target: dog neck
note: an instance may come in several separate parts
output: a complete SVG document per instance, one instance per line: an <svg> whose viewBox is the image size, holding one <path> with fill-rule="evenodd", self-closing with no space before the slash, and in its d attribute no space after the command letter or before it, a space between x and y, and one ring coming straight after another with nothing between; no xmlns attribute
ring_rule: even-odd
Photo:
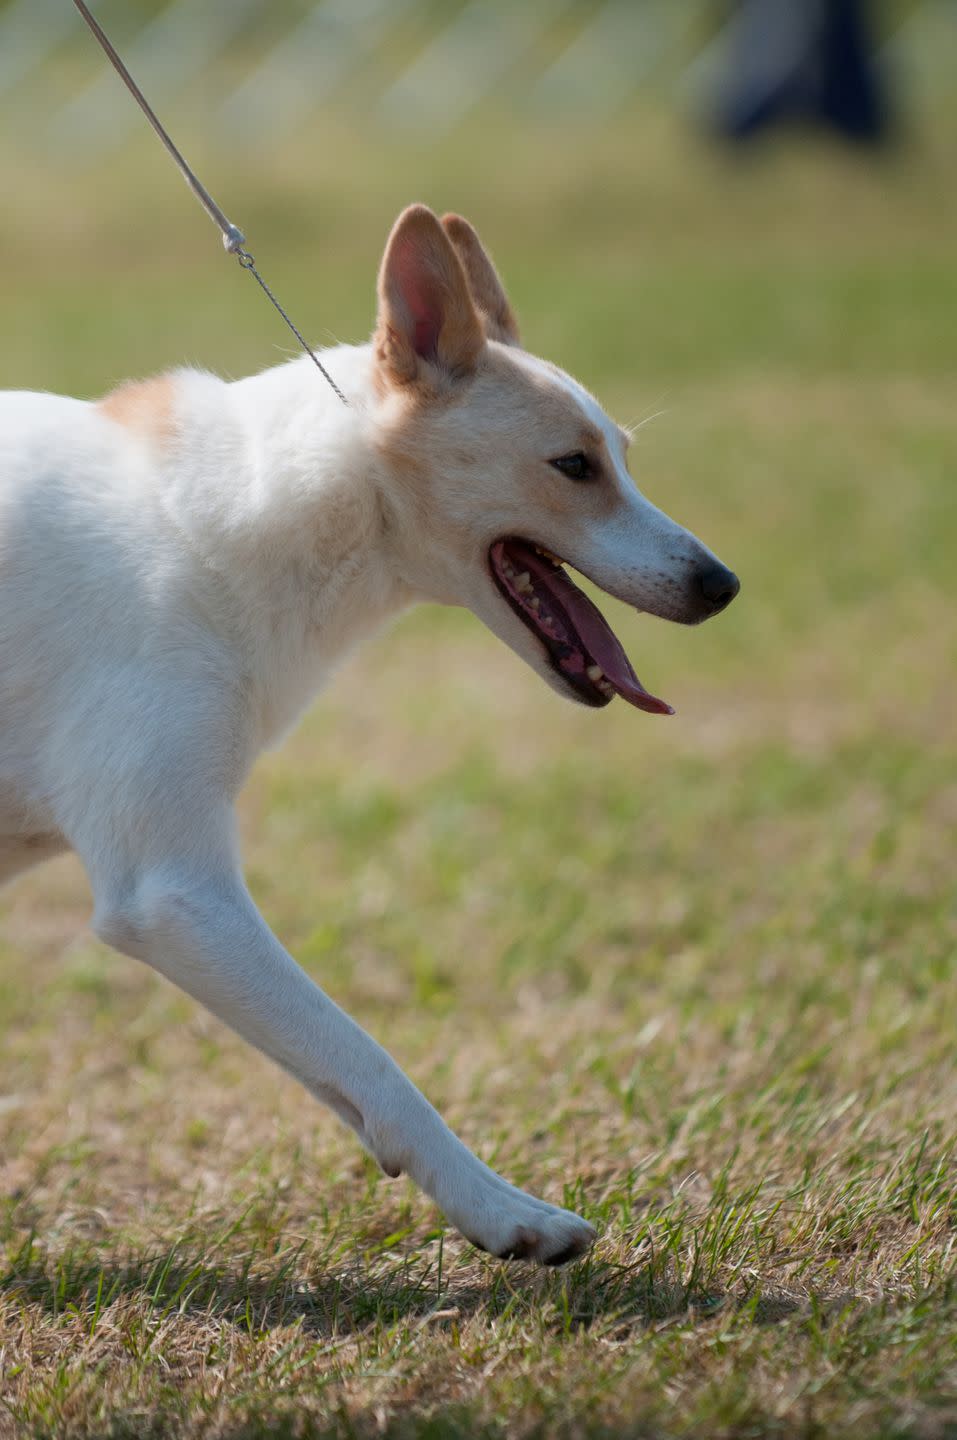
<svg viewBox="0 0 957 1440"><path fill-rule="evenodd" d="M389 478L375 442L371 412L372 358L370 347L341 347L325 354L350 400L346 407L323 382L307 357L230 384L193 372L177 375L176 434L165 469L167 513L187 543L228 592L231 626L243 650L256 708L255 727L260 745L276 742L358 642L417 598L402 576L401 539L396 535L389 503Z"/></svg>

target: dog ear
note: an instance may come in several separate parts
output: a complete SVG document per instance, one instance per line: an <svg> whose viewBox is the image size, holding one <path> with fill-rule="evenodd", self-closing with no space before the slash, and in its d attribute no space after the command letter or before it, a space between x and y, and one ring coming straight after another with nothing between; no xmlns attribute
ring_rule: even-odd
<svg viewBox="0 0 957 1440"><path fill-rule="evenodd" d="M442 224L464 267L472 297L484 320L488 338L517 347L521 343L517 322L495 267L474 228L461 216L447 213L442 219Z"/></svg>
<svg viewBox="0 0 957 1440"><path fill-rule="evenodd" d="M378 286L379 306L375 339L376 359L394 383L405 384L418 380L459 379L473 371L486 341L481 320L474 305L461 261L433 211L422 205L413 205L401 213L388 240L380 271Z"/></svg>

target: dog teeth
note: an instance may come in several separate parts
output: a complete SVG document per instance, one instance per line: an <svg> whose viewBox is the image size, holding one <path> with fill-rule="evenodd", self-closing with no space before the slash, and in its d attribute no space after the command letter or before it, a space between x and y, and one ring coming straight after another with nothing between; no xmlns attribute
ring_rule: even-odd
<svg viewBox="0 0 957 1440"><path fill-rule="evenodd" d="M604 694L610 698L614 697L616 693L613 687L606 679L597 682L597 688Z"/></svg>
<svg viewBox="0 0 957 1440"><path fill-rule="evenodd" d="M538 596L533 596L529 602L529 606L533 611L537 612L539 611L541 602Z"/></svg>
<svg viewBox="0 0 957 1440"><path fill-rule="evenodd" d="M604 673L598 664L593 664L587 667L586 672L587 677L592 681L596 683L604 679Z"/></svg>
<svg viewBox="0 0 957 1440"><path fill-rule="evenodd" d="M530 593L533 588L531 581L530 573L525 571L515 577L513 582L516 590L520 593Z"/></svg>

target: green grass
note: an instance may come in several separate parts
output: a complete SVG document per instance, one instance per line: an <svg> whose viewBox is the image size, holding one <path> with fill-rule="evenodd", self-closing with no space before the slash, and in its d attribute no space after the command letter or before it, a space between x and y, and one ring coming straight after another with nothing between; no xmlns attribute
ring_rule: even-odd
<svg viewBox="0 0 957 1440"><path fill-rule="evenodd" d="M505 270L530 346L569 366L626 422L642 420L635 468L649 495L699 532L743 577L742 597L717 623L689 632L609 607L647 684L679 708L674 721L654 721L617 704L598 716L564 705L466 614L415 613L354 660L282 751L261 763L241 806L250 884L270 923L321 983L393 1051L468 1142L512 1179L587 1213L602 1232L592 1257L557 1275L475 1254L404 1181L388 1182L306 1094L161 981L89 940L87 884L73 861L61 861L3 893L0 937L0 1432L32 1437L552 1437L951 1436L957 1433L957 1088L954 1062L955 654L957 197L941 128L881 164L838 151L784 147L741 163L697 146L655 111L633 111L605 131L509 134L494 116L438 145L350 130L336 121L270 162L199 155L216 195L246 228L264 272L310 334L357 338L371 327L374 270L393 213L416 197L472 216ZM234 374L272 362L287 341L256 290L217 254L217 238L148 139L105 172L39 176L5 156L16 207L0 238L5 335L0 382L97 393L121 376L188 360Z"/></svg>

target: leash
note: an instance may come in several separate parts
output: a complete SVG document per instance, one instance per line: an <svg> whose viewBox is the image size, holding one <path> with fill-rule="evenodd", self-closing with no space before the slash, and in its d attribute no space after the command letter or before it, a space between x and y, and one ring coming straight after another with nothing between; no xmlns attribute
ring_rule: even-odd
<svg viewBox="0 0 957 1440"><path fill-rule="evenodd" d="M100 25L82 0L72 1L113 66L140 107L149 123L201 205L222 233L224 247L228 253L236 256L242 269L251 274L338 398L345 405L349 405L346 397L304 338L257 269L254 258L246 248L246 238L241 229L230 221L192 170L151 107Z"/></svg>

